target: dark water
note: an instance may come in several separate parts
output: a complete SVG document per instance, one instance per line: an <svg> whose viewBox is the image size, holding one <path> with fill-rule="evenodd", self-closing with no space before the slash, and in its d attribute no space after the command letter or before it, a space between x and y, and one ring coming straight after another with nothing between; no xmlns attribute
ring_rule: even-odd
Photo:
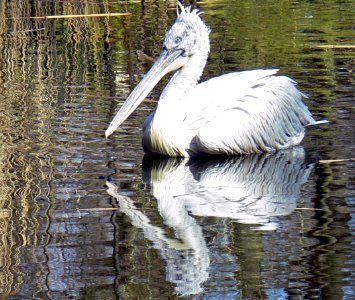
<svg viewBox="0 0 355 300"><path fill-rule="evenodd" d="M330 125L309 131L301 146L275 154L198 161L145 159L140 145L141 123L156 103L147 100L111 139L104 139L104 131L118 107L152 64L146 56L156 57L159 53L165 30L175 19L174 1L129 2L105 1L2 1L0 9L0 296L11 299L174 299L180 297L188 299L353 299L355 295L354 230L355 226L354 161L346 160L354 156L354 114L355 59L354 46L354 1L222 1L200 1L198 6L205 11L203 17L211 28L212 50L204 78L231 71L256 68L278 68L298 81L301 89L310 97L305 101L317 119L329 119ZM42 20L28 19L29 16L94 13L131 12L129 17ZM164 81L148 98L156 101ZM108 192L105 182L108 177L112 178Z"/></svg>

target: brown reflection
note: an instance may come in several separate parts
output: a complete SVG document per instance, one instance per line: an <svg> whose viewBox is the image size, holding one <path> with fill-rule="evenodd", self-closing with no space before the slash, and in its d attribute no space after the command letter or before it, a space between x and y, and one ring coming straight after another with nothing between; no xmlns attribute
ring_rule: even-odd
<svg viewBox="0 0 355 300"><path fill-rule="evenodd" d="M108 19L82 19L54 21L32 20L30 16L52 15L58 13L87 13L108 10L108 1L103 5L93 5L92 1L81 1L76 5L62 1L29 1L3 1L0 7L0 224L0 295L6 296L13 295L22 299L33 298L54 298L66 292L79 294L81 289L88 284L106 286L112 283L112 248L108 245L112 239L110 216L80 214L73 211L84 196L88 202L98 202L98 195L86 196L89 192L82 189L92 184L94 176L102 166L101 157L88 146L100 135L92 133L96 127L102 126L101 121L92 118L93 112L106 113L104 104L94 101L96 95L115 95L113 52L109 37L112 31ZM92 271L99 261L104 265L100 274ZM86 232L95 232L94 237ZM116 46L123 40L116 40Z"/></svg>
<svg viewBox="0 0 355 300"><path fill-rule="evenodd" d="M23 249L38 245L38 237L39 223L36 217L39 207L37 200L41 193L41 177L49 178L42 172L46 167L46 161L41 159L38 153L33 153L27 142L32 129L36 127L40 130L36 120L29 118L38 109L43 108L41 99L37 99L32 101L28 99L30 93L36 94L40 89L34 91L33 86L29 81L32 77L35 66L41 67L40 61L36 59L32 64L31 59L33 43L32 37L37 35L37 31L31 31L37 24L29 22L21 17L28 15L30 11L30 5L21 1L17 3L9 1L0 6L0 67L0 162L0 215L1 229L0 238L1 242L0 251L1 272L0 277L0 294L5 295L17 294L25 278L25 273L20 269L23 262ZM35 261L34 253L27 253L27 258ZM46 139L38 139L37 143L45 143Z"/></svg>
<svg viewBox="0 0 355 300"><path fill-rule="evenodd" d="M263 274L262 261L265 257L264 246L263 248L262 237L266 234L260 231L250 230L250 228L246 226L242 226L239 224L233 224L233 241L240 266L239 276L240 282L238 286L243 299L261 299L265 298L265 294L263 292Z"/></svg>
<svg viewBox="0 0 355 300"><path fill-rule="evenodd" d="M173 5L167 1L143 1L140 11L134 11L134 18L139 18L139 20L132 19L132 22L139 22L139 24L127 24L126 30L128 34L126 35L125 47L128 51L129 58L127 62L127 72L130 76L129 81L131 89L137 84L147 71L153 60L159 55L165 32L169 24L169 8L175 8L175 2ZM138 25L138 31L132 30ZM146 56L152 58L147 60ZM157 20L157 22L152 22L152 20Z"/></svg>
<svg viewBox="0 0 355 300"><path fill-rule="evenodd" d="M313 248L312 254L309 258L309 263L314 267L312 273L316 279L313 283L314 287L321 286L326 299L328 294L333 298L349 297L352 291L342 288L342 285L351 286L354 278L350 267L353 260L353 253L351 229L351 211L349 207L352 197L351 192L346 188L351 182L350 175L354 167L351 163L344 163L326 164L319 164L316 169L318 177L316 184L315 206L318 210L315 214L316 223L312 227L309 234L319 242Z"/></svg>

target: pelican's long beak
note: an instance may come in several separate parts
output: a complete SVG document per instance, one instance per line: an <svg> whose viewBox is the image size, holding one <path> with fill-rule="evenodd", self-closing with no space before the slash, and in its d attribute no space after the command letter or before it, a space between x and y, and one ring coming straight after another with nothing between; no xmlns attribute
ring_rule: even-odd
<svg viewBox="0 0 355 300"><path fill-rule="evenodd" d="M188 58L183 56L183 50L175 49L169 50L163 49L163 50L156 62L142 80L135 88L131 93L115 116L114 118L105 132L106 138L114 132L129 116L133 112L160 80L163 76L170 72L178 69L182 67L187 62Z"/></svg>

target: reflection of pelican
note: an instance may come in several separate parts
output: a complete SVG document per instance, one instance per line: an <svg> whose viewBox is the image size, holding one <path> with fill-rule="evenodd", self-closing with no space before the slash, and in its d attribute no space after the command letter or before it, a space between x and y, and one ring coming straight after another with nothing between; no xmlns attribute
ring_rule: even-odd
<svg viewBox="0 0 355 300"><path fill-rule="evenodd" d="M173 228L176 236L175 238L168 237L167 231L151 223L148 217L136 208L132 199L119 194L117 188L112 183L108 183L109 193L117 199L121 211L131 218L133 225L142 229L146 238L152 241L155 248L159 250L166 264L167 280L175 284L177 292L182 295L196 294L202 291L201 285L207 280L210 263L209 251L202 233L202 229L192 215L232 218L244 223L260 224L259 229L274 229L277 225L276 216L288 215L295 209L302 185L308 178L311 168L304 163L304 153L302 148L297 147L292 149L280 151L274 154L250 155L210 161L198 161L190 159L164 159L154 160L150 157L146 157L143 163L144 180L150 183L153 195L157 198L159 212L163 219L165 224Z"/></svg>
<svg viewBox="0 0 355 300"><path fill-rule="evenodd" d="M173 71L177 71L161 94L156 111L147 118L143 127L143 146L146 152L172 156L195 156L203 154L237 154L266 152L289 147L300 143L304 136L305 126L317 124L302 101L303 94L295 88L295 82L285 76L274 76L278 70L257 70L226 74L198 84L209 53L209 29L200 18L198 11L180 6L181 12L172 28L167 33L161 55L148 73L132 92L115 117L106 131L106 136L112 134L128 116L132 113L164 75Z"/></svg>
<svg viewBox="0 0 355 300"><path fill-rule="evenodd" d="M243 223L261 224L266 229L274 228L277 224L274 217L290 214L296 207L302 185L307 181L311 167L304 164L304 150L300 146L291 149L280 151L274 154L252 155L236 157L232 157L226 160L216 160L201 162L184 159L168 159L154 160L152 165L145 168L146 181L151 184L152 192L159 202L159 207L166 207L163 213L174 214L170 218L180 218L178 211L172 208L176 206L184 206L186 210L194 215L222 217L235 219ZM147 162L143 166L150 165L148 156Z"/></svg>
<svg viewBox="0 0 355 300"><path fill-rule="evenodd" d="M168 281L173 282L176 286L176 292L180 295L184 295L197 294L202 292L201 284L207 280L208 276L207 270L210 262L206 244L202 234L202 229L191 216L190 217L182 205L174 207L176 214L179 214L179 219L174 216L169 217L164 207L159 207L159 211L164 217L165 223L175 229L176 238L169 238L162 228L151 224L149 218L136 208L133 201L128 197L119 194L116 185L107 181L108 193L117 199L121 211L131 218L133 226L143 229L146 238L152 241L155 248L160 250L162 256L166 264L166 276Z"/></svg>

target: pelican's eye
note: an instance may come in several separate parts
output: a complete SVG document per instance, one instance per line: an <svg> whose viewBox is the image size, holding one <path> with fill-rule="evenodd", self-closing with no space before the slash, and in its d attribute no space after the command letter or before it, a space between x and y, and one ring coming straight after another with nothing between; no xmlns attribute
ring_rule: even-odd
<svg viewBox="0 0 355 300"><path fill-rule="evenodd" d="M175 44L177 45L181 43L182 42L182 38L183 37L179 36L175 38Z"/></svg>

